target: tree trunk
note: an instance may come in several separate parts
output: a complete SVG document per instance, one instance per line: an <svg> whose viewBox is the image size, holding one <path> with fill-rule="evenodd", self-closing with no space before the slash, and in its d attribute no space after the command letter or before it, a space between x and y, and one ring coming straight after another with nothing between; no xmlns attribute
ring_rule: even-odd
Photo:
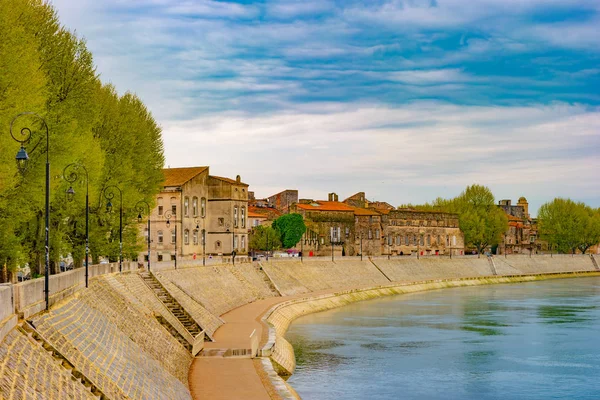
<svg viewBox="0 0 600 400"><path fill-rule="evenodd" d="M2 268L2 272L0 275L0 283L4 283L8 282L8 269L6 263L4 263Z"/></svg>

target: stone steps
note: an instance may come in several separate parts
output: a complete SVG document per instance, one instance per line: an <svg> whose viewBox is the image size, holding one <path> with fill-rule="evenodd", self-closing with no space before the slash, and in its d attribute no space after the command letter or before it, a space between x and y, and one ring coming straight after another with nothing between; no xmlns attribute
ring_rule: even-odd
<svg viewBox="0 0 600 400"><path fill-rule="evenodd" d="M151 273L146 272L141 274L140 274L143 280L156 295L170 312L177 318L189 333L194 337L198 336L202 331L202 329L195 321L171 295L166 290ZM172 328L168 329L175 338L183 344L183 343L180 339L184 340L179 333L175 334L176 330ZM191 345L186 341L185 347L189 349ZM161 322L162 318L158 320L164 325L169 323L166 321Z"/></svg>

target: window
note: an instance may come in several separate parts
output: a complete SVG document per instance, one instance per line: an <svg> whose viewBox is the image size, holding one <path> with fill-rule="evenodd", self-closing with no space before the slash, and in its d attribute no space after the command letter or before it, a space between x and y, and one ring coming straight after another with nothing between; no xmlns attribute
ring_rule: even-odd
<svg viewBox="0 0 600 400"><path fill-rule="evenodd" d="M175 230L172 230L171 233L171 243L176 243L176 234Z"/></svg>
<svg viewBox="0 0 600 400"><path fill-rule="evenodd" d="M234 227L238 228L238 207L236 206L234 206Z"/></svg>
<svg viewBox="0 0 600 400"><path fill-rule="evenodd" d="M184 199L184 216L188 217L189 215L189 199L190 198L186 197Z"/></svg>
<svg viewBox="0 0 600 400"><path fill-rule="evenodd" d="M369 218L369 223L373 223L373 218L371 215Z"/></svg>
<svg viewBox="0 0 600 400"><path fill-rule="evenodd" d="M430 246L431 244L431 235L427 235L427 246Z"/></svg>
<svg viewBox="0 0 600 400"><path fill-rule="evenodd" d="M245 249L245 235L242 235L241 238L241 250L244 251Z"/></svg>
<svg viewBox="0 0 600 400"><path fill-rule="evenodd" d="M369 228L368 233L368 239L372 239L372 232Z"/></svg>
<svg viewBox="0 0 600 400"><path fill-rule="evenodd" d="M163 231L161 230L160 229L157 233L157 240L159 244L162 244L163 242Z"/></svg>
<svg viewBox="0 0 600 400"><path fill-rule="evenodd" d="M253 226L255 227L259 225L259 221L258 219L254 219L253 222Z"/></svg>
<svg viewBox="0 0 600 400"><path fill-rule="evenodd" d="M189 245L189 231L190 230L186 229L184 231L184 243L185 245Z"/></svg>
<svg viewBox="0 0 600 400"><path fill-rule="evenodd" d="M420 235L420 245L423 246L424 244L424 235Z"/></svg>
<svg viewBox="0 0 600 400"><path fill-rule="evenodd" d="M245 207L241 207L241 224L242 228L245 228L246 226L246 212Z"/></svg>
<svg viewBox="0 0 600 400"><path fill-rule="evenodd" d="M219 226L223 226L224 224L224 218L218 218L218 224Z"/></svg>
<svg viewBox="0 0 600 400"><path fill-rule="evenodd" d="M164 198L160 197L157 199L158 211L158 215L161 216L163 215L163 199Z"/></svg>
<svg viewBox="0 0 600 400"><path fill-rule="evenodd" d="M201 216L203 219L206 215L206 198L202 197L204 198L201 198Z"/></svg>
<svg viewBox="0 0 600 400"><path fill-rule="evenodd" d="M162 254L158 254L157 257L157 261L161 262L162 260L163 262L163 256Z"/></svg>
<svg viewBox="0 0 600 400"><path fill-rule="evenodd" d="M177 198L175 197L171 197L170 201L171 203L171 212L173 216L176 216L177 214Z"/></svg>
<svg viewBox="0 0 600 400"><path fill-rule="evenodd" d="M390 247L393 243L393 238L391 234L389 234L388 237L388 244Z"/></svg>
<svg viewBox="0 0 600 400"><path fill-rule="evenodd" d="M349 229L349 227L346 227L345 230L345 237L348 238L349 238L349 232L350 234Z"/></svg>
<svg viewBox="0 0 600 400"><path fill-rule="evenodd" d="M449 235L446 235L446 246L449 246L450 244L450 239Z"/></svg>
<svg viewBox="0 0 600 400"><path fill-rule="evenodd" d="M158 208L158 215L161 216L162 216L164 212L163 210L163 206L161 205L159 205Z"/></svg>
<svg viewBox="0 0 600 400"><path fill-rule="evenodd" d="M453 246L456 246L456 237L454 234L453 236L452 239L453 237L452 243L453 241Z"/></svg>
<svg viewBox="0 0 600 400"><path fill-rule="evenodd" d="M376 239L380 239L380 231L378 228L376 231Z"/></svg>
<svg viewBox="0 0 600 400"><path fill-rule="evenodd" d="M193 197L192 204L192 213L194 217L197 217L198 215L198 199L197 197Z"/></svg>
<svg viewBox="0 0 600 400"><path fill-rule="evenodd" d="M176 256L173 254L171 254L171 261L175 261L176 260Z"/></svg>
<svg viewBox="0 0 600 400"><path fill-rule="evenodd" d="M193 233L193 243L194 245L198 245L198 230L194 230Z"/></svg>
<svg viewBox="0 0 600 400"><path fill-rule="evenodd" d="M396 235L396 245L401 245L402 241L402 237L398 235L397 237Z"/></svg>
<svg viewBox="0 0 600 400"><path fill-rule="evenodd" d="M406 235L405 238L405 245L408 246L410 244L409 241L410 240L409 235Z"/></svg>
<svg viewBox="0 0 600 400"><path fill-rule="evenodd" d="M238 237L236 234L233 239L233 248L236 249L238 248Z"/></svg>
<svg viewBox="0 0 600 400"><path fill-rule="evenodd" d="M413 244L416 245L418 244L417 237L416 235L413 235Z"/></svg>
<svg viewBox="0 0 600 400"><path fill-rule="evenodd" d="M440 235L437 235L437 239L436 244L439 246L441 244L441 240Z"/></svg>

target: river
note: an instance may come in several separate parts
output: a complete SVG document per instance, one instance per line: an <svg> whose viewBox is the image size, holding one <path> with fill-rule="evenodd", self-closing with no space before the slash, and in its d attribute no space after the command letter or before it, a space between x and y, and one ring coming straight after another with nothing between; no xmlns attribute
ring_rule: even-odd
<svg viewBox="0 0 600 400"><path fill-rule="evenodd" d="M600 277L541 281L528 283L493 285L447 289L389 297L355 304L299 318L291 326L285 337L293 344L297 361L296 371L288 381L304 400L349 399L478 399L600 399Z"/></svg>

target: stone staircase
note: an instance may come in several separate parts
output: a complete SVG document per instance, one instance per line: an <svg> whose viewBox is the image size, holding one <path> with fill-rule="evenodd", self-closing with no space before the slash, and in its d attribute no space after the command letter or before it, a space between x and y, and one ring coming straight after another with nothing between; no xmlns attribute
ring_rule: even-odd
<svg viewBox="0 0 600 400"><path fill-rule="evenodd" d="M595 269L598 270L600 270L600 268L593 254L590 254L590 257Z"/></svg>
<svg viewBox="0 0 600 400"><path fill-rule="evenodd" d="M153 275L149 272L143 272L140 275L144 281L168 309L181 323L190 334L195 338L202 333L202 329L183 308L167 291ZM163 317L157 317L160 323L164 325L170 333L188 349L190 345Z"/></svg>
<svg viewBox="0 0 600 400"><path fill-rule="evenodd" d="M258 263L254 265L254 267L258 275L262 277L263 280L269 288L273 294L274 297L280 297L282 296L278 289L275 286L272 281L263 269L259 262Z"/></svg>
<svg viewBox="0 0 600 400"><path fill-rule="evenodd" d="M29 338L32 342L36 343L53 357L56 361L57 365L59 365L72 375L72 381L78 381L86 388L87 388L94 397L100 400L107 400L109 399L95 383L81 372L75 368L74 364L70 361L62 354L47 340L38 332L30 321L25 321L18 325L17 329Z"/></svg>
<svg viewBox="0 0 600 400"><path fill-rule="evenodd" d="M229 358L233 357L238 358L252 358L252 349L238 348L204 348L198 355L198 357L213 358Z"/></svg>

